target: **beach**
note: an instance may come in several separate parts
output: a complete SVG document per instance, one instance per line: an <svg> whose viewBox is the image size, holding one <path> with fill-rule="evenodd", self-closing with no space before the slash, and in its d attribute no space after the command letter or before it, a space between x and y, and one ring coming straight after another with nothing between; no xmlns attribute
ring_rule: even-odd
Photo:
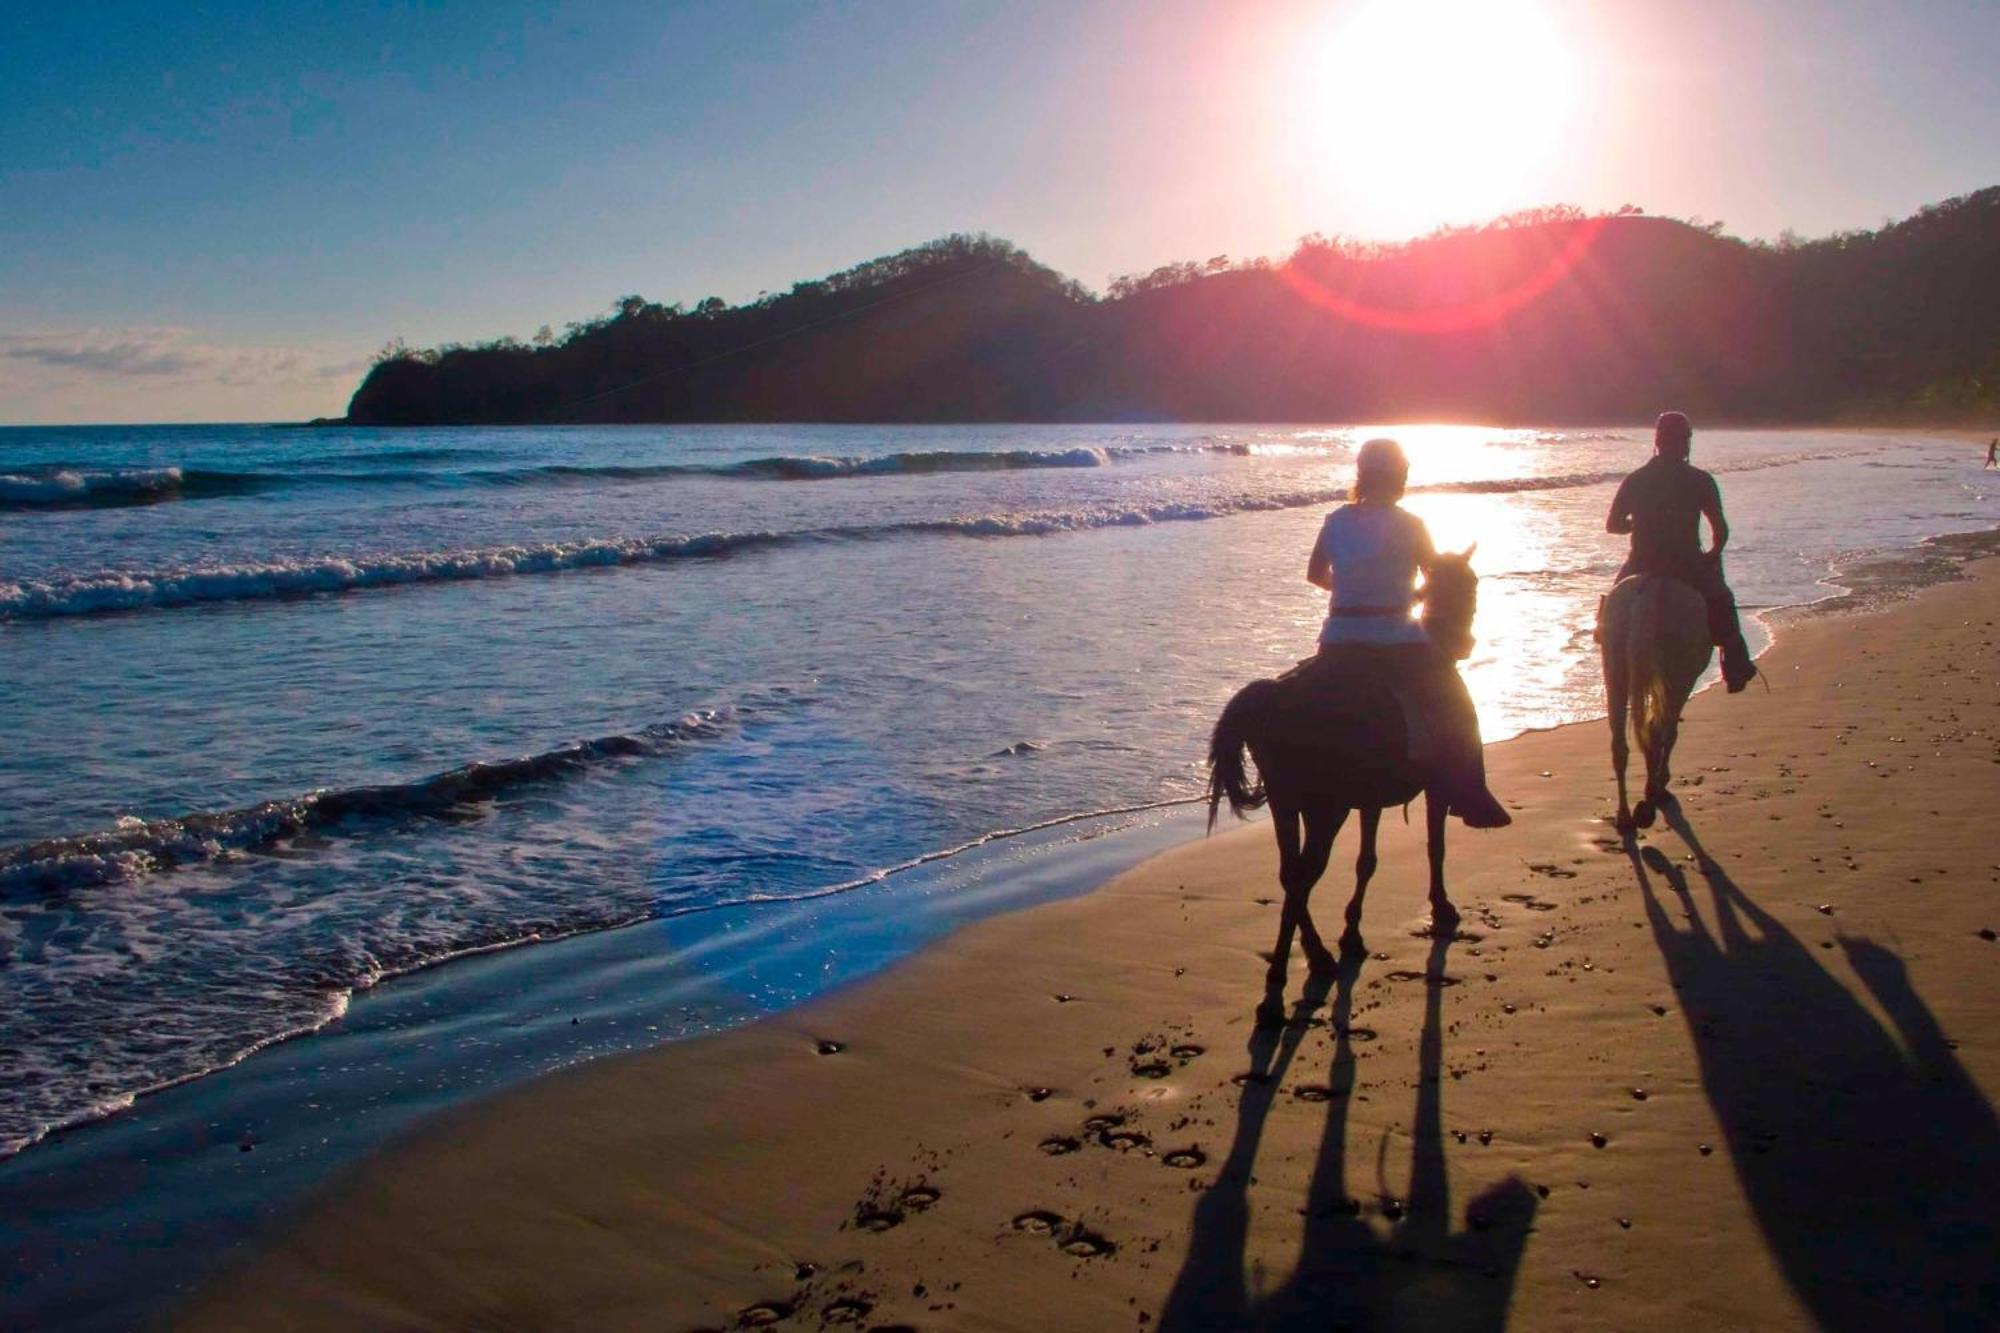
<svg viewBox="0 0 2000 1333"><path fill-rule="evenodd" d="M6 44L0 346L0 1333L192 1329L1527 1330L2000 1329L1999 706L1992 697L2000 531L2000 5L1659 8L1527 0L1347 0L1309 5L762 5L300 6L48 8ZM1680 756L1614 783L1606 712L1681 726ZM1332 856L1307 923L1301 877Z"/></svg>
<svg viewBox="0 0 2000 1333"><path fill-rule="evenodd" d="M1294 1328L1983 1328L1998 1313L2000 1006L1992 801L2000 791L2000 700L1993 687L2000 563L1989 559L1913 596L1881 582L1836 606L1786 619L1748 694L1696 696L1676 753L1678 812L1628 844L1605 821L1614 801L1602 721L1531 733L1488 748L1492 785L1516 810L1509 830L1450 833L1450 893L1465 916L1456 939L1428 938L1421 825L1388 815L1364 924L1367 951L1318 984L1293 960L1284 1026L1252 1021L1278 911L1274 844L1261 822L1167 852L1085 896L975 923L880 975L735 1030L590 1064L435 1119L346 1175L175 1315L184 1328ZM1321 923L1338 922L1354 843L1347 832L1314 901Z"/></svg>

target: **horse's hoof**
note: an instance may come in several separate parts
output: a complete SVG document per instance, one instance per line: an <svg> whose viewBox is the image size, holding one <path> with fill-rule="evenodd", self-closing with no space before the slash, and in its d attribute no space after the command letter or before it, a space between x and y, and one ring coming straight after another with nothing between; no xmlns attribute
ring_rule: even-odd
<svg viewBox="0 0 2000 1333"><path fill-rule="evenodd" d="M1649 800L1643 800L1633 809L1631 827L1637 829L1644 829L1649 828L1655 823L1655 810L1653 802Z"/></svg>
<svg viewBox="0 0 2000 1333"><path fill-rule="evenodd" d="M1431 923L1433 936L1449 936L1455 933L1462 919L1461 915L1449 901L1432 906Z"/></svg>

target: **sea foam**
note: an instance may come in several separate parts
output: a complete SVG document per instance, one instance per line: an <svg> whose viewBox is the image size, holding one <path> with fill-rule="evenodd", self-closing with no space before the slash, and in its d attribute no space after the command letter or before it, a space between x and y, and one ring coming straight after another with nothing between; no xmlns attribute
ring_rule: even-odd
<svg viewBox="0 0 2000 1333"><path fill-rule="evenodd" d="M443 816L482 803L523 784L557 779L608 761L657 755L680 744L719 736L738 714L734 708L704 711L635 731L580 741L537 753L498 761L478 761L408 783L321 790L232 810L197 812L166 819L121 818L113 829L50 839L0 850L0 900L135 879L154 872L261 849L302 833L328 830L353 817L392 820Z"/></svg>

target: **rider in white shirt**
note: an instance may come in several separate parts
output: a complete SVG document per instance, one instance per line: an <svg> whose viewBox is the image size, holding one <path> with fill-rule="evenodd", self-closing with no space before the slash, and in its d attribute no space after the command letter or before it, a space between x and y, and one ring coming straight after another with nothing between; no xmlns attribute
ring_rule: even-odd
<svg viewBox="0 0 2000 1333"><path fill-rule="evenodd" d="M1413 735L1429 735L1452 812L1477 829L1511 824L1511 817L1486 787L1477 714L1452 659L1431 645L1420 622L1412 616L1419 576L1435 560L1435 550L1422 519L1398 506L1408 481L1408 461L1394 440L1373 439L1358 452L1354 500L1328 514L1308 561L1307 580L1330 592L1328 613L1319 637L1321 655L1361 669L1385 670L1406 707L1425 714L1405 721Z"/></svg>

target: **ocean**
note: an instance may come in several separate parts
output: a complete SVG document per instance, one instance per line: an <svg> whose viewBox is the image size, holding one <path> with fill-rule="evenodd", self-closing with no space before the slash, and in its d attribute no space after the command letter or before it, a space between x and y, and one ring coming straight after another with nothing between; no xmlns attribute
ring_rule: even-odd
<svg viewBox="0 0 2000 1333"><path fill-rule="evenodd" d="M995 427L741 426L380 430L174 426L0 430L0 1139L0 1154L32 1154L51 1131L122 1112L146 1092L197 1079L339 1020L357 992L452 959L630 924L723 914L742 924L800 903L847 898L892 922L906 881L940 893L936 869L1019 839L1055 847L1198 796L1207 728L1234 688L1310 654L1324 604L1301 574L1322 513L1341 498L1361 439L1394 433L1413 457L1411 506L1445 547L1477 545L1479 646L1465 667L1489 740L1601 714L1593 610L1623 551L1602 522L1614 482L1649 454L1649 432L1433 426L999 426ZM1734 530L1728 572L1746 608L1773 609L1831 596L1843 564L1997 523L2000 489L1974 445L1905 433L1701 431L1695 461L1719 473ZM790 941L783 974L749 980L765 1010L865 971L864 961L807 957ZM690 1009L684 1020L648 1023L646 1041L709 1029L717 1014Z"/></svg>

